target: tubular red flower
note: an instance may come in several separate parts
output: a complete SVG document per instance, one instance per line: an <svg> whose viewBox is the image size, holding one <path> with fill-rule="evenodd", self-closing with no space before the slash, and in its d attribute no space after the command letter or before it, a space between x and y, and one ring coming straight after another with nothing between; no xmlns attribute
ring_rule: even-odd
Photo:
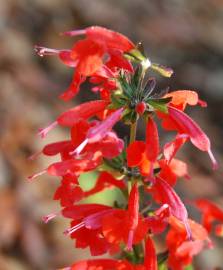
<svg viewBox="0 0 223 270"><path fill-rule="evenodd" d="M154 162L152 163L156 162L159 152L159 139L157 127L155 123L152 118L149 118L146 128L146 155L149 161Z"/></svg>
<svg viewBox="0 0 223 270"><path fill-rule="evenodd" d="M89 270L93 269L108 270L156 270L158 269L157 262L154 245L153 244L152 239L148 238L145 245L146 250L145 253L145 257L144 262L145 263L136 265L132 264L125 260L102 259L89 260L85 260L74 263L71 267L65 268L60 270Z"/></svg>
<svg viewBox="0 0 223 270"><path fill-rule="evenodd" d="M170 97L172 98L170 105L175 107L179 109L184 111L184 108L185 110L187 104L193 106L197 105L198 104L202 106L202 107L206 107L207 106L206 102L203 101L199 99L198 95L195 91L187 90L178 90L169 93L164 96L165 98Z"/></svg>
<svg viewBox="0 0 223 270"><path fill-rule="evenodd" d="M72 177L74 178L69 177L71 178L63 178L61 182L61 184L57 189L54 195L53 199L56 200L60 200L60 203L62 207L73 205L74 203L79 202L83 197L84 199L84 192L80 186L79 186L77 181L77 177Z"/></svg>
<svg viewBox="0 0 223 270"><path fill-rule="evenodd" d="M62 34L72 36L81 35L86 35L89 39L98 43L106 46L107 48L120 50L124 52L126 52L134 48L135 47L134 45L128 38L121 34L105 28L97 26L92 26L82 30L80 30L68 31Z"/></svg>
<svg viewBox="0 0 223 270"><path fill-rule="evenodd" d="M45 137L50 130L51 130L59 124L63 126L67 126L72 127L76 124L82 120L86 120L94 116L98 113L104 110L108 103L107 101L97 100L96 101L92 101L84 103L80 105L61 114L57 119L57 121L53 122L50 126L40 131L42 137ZM119 113L121 113L120 109L119 112L115 113L113 118L111 115L106 121L108 128L108 132L112 127L109 126L114 122L118 120L118 117L116 120L117 114L120 118ZM54 148L58 148L58 147L62 148L66 146L66 142L59 142L61 143L56 143L49 146L43 150L45 154L49 148L49 147ZM68 141L67 144L69 144Z"/></svg>
<svg viewBox="0 0 223 270"><path fill-rule="evenodd" d="M204 227L189 219L186 207L173 188L179 177L188 178L187 164L175 158L177 152L188 140L200 150L208 152L215 169L218 165L212 153L210 140L200 127L184 112L187 105L194 106L198 104L205 107L207 102L200 100L196 91L186 90L180 90L165 94L169 91L154 94L155 78L150 78L145 82L147 69L152 69L167 77L172 76L172 69L153 63L148 59L139 45L135 46L128 38L121 34L99 26L93 26L85 29L65 32L64 35L72 36L83 35L83 39L79 39L73 44L72 49L52 49L39 46L34 47L39 56L49 55L55 55L66 65L74 69L72 81L66 90L60 96L64 101L68 101L79 93L80 87L87 79L93 85L89 88L101 98L83 103L60 114L54 122L38 133L44 138L48 132L58 125L70 128L70 139L48 144L31 159L42 153L48 156L58 155L60 159L41 172L30 176L30 180L45 173L54 176L58 176L62 179L54 194L54 200L59 200L62 210L45 216L43 220L47 222L59 215L71 220L70 226L64 233L74 239L76 248L89 248L91 255L95 256L107 253L114 254L119 252L125 258L131 258L131 262L124 259L116 260L110 259L82 260L63 270L158 270L158 261L154 244L150 234L160 234L168 229L166 240L168 250L164 254L169 254L167 266L174 270L183 270L202 249L212 245L208 235L215 221L219 222L215 228L216 233L221 235L223 230L223 211L215 205L205 200L198 200L194 203L201 210ZM106 189L115 187L121 189L125 201L119 202L114 201L112 206L97 204L86 204L82 199ZM161 118L164 129L177 131L177 135L174 140L165 144L162 154L160 150L158 129L154 118L154 112ZM132 125L129 144L120 139L112 129L119 120ZM79 175L93 170L98 175L93 187L88 190L83 190L79 182ZM147 120L145 141L136 141L132 139L136 134L137 119L142 117ZM151 199L161 206L156 210L152 209L154 203L142 200L148 197L144 192L151 192Z"/></svg>
<svg viewBox="0 0 223 270"><path fill-rule="evenodd" d="M187 115L183 112L175 108L171 107L168 108L168 109L170 117L176 122L178 127L179 127L179 132L188 135L191 141L196 147L202 151L207 151L209 155L213 165L213 169L216 169L218 165L217 166L217 162L215 159L211 150L211 146L209 138L207 136L195 122Z"/></svg>
<svg viewBox="0 0 223 270"><path fill-rule="evenodd" d="M190 179L188 172L187 164L184 162L180 160L176 159L172 159L170 163L166 163L166 160L162 160L164 159L158 161L161 170L158 175L159 175L159 177L163 179L169 184L173 187L176 183L178 177L185 177L186 179Z"/></svg>
<svg viewBox="0 0 223 270"><path fill-rule="evenodd" d="M194 221L189 219L188 222L191 229L193 241L188 241L187 237L187 233L183 224L179 222L176 218L170 217L169 221L171 228L168 233L166 239L167 244L169 252L168 265L174 270L183 270L185 266L189 265L192 262L193 256L197 255L203 248L207 247L211 248L212 244L209 238L208 239L208 234L204 227Z"/></svg>
<svg viewBox="0 0 223 270"><path fill-rule="evenodd" d="M168 164L173 159L177 152L184 144L187 140L188 139L188 135L184 134L178 134L175 139L171 142L165 144L163 151L164 156Z"/></svg>
<svg viewBox="0 0 223 270"><path fill-rule="evenodd" d="M108 102L103 100L94 100L96 101L91 101L83 103L61 114L57 119L58 124L62 126L65 126L72 127L74 124L83 119L86 120L96 115L100 112L104 110L108 104Z"/></svg>
<svg viewBox="0 0 223 270"><path fill-rule="evenodd" d="M100 140L106 136L107 132L111 130L114 125L120 120L123 110L123 108L121 108L114 112L110 115L103 121L98 125L89 129L87 134L87 138L90 143L95 142Z"/></svg>
<svg viewBox="0 0 223 270"><path fill-rule="evenodd" d="M158 176L153 186L148 190L153 193L153 197L158 203L165 204L169 205L171 214L181 221L182 221L185 226L186 231L187 229L188 238L191 239L191 232L190 228L188 224L188 214L186 208L183 203L179 197L169 184L160 178Z"/></svg>
<svg viewBox="0 0 223 270"><path fill-rule="evenodd" d="M128 211L129 215L129 221L130 221L128 230L129 228L128 242L127 244L128 250L131 250L132 248L134 234L136 229L138 225L139 213L139 196L137 184L134 184L131 190L129 197Z"/></svg>
<svg viewBox="0 0 223 270"><path fill-rule="evenodd" d="M110 115L103 121L97 125L94 126L88 129L85 140L81 142L81 143L78 147L74 148L76 149L69 154L73 155L79 155L86 146L88 144L96 143L102 141L109 133L112 128L120 118L123 111L123 108L120 109L114 112ZM120 148L121 151L123 147L123 145L120 140L119 142L117 139L117 143L119 144Z"/></svg>
<svg viewBox="0 0 223 270"><path fill-rule="evenodd" d="M210 201L206 199L197 199L199 200L195 200L194 205L200 210L202 214L202 223L208 232L211 232L212 227L214 222L217 221L223 224L223 210L218 206Z"/></svg>
<svg viewBox="0 0 223 270"><path fill-rule="evenodd" d="M103 63L102 58L105 52L105 51L104 47L97 43L89 39L83 39L85 40L81 40L77 41L72 49L71 56L72 59L78 63L76 68L76 72L77 72L84 76L89 76L93 74L102 67Z"/></svg>
<svg viewBox="0 0 223 270"><path fill-rule="evenodd" d="M154 245L152 239L148 237L145 244L145 254L144 265L146 269L151 270L158 270L158 267L156 253Z"/></svg>
<svg viewBox="0 0 223 270"><path fill-rule="evenodd" d="M72 81L68 88L66 89L64 93L63 93L59 96L62 100L67 101L68 101L74 97L78 94L80 89L80 85L86 80L86 77L82 74L80 72L76 71L73 75Z"/></svg>
<svg viewBox="0 0 223 270"><path fill-rule="evenodd" d="M102 157L100 153L98 152L96 152L92 159L84 159L80 160L74 159L70 159L63 161L54 163L47 168L47 171L49 175L56 176L64 176L67 174L79 175L80 173L89 171L94 169L101 163L101 159Z"/></svg>

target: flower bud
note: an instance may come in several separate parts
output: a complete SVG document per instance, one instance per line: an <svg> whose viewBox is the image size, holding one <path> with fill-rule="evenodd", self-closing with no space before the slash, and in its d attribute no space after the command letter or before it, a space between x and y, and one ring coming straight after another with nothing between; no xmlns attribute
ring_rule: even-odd
<svg viewBox="0 0 223 270"><path fill-rule="evenodd" d="M136 112L140 115L141 115L145 112L146 108L146 106L145 102L141 102L137 104L135 108Z"/></svg>

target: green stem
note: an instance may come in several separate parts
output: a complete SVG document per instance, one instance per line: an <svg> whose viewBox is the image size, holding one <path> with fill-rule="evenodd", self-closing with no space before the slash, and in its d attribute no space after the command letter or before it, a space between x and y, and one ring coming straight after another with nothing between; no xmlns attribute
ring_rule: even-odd
<svg viewBox="0 0 223 270"><path fill-rule="evenodd" d="M130 144L135 141L136 137L137 125L137 119L135 122L131 124L130 129L130 139L129 144Z"/></svg>
<svg viewBox="0 0 223 270"><path fill-rule="evenodd" d="M134 142L136 138L137 124L137 119L135 122L131 124L130 129L130 137L129 144L133 143ZM128 194L130 194L131 189L134 182L134 177L131 177L128 182ZM133 168L132 169L133 171Z"/></svg>

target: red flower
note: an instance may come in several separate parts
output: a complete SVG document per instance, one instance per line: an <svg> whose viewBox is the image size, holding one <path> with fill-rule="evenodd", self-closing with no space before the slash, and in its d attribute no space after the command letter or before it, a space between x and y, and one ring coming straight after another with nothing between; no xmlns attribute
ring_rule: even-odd
<svg viewBox="0 0 223 270"><path fill-rule="evenodd" d="M215 159L211 150L211 146L209 138L207 136L199 126L186 114L180 110L177 109L173 107L169 106L168 109L168 114L160 114L159 112L159 117L161 117L163 121L162 120L162 124L163 128L170 130L175 130L179 133L188 136L192 144L202 151L207 151L209 155L213 165L213 169L217 169L217 163Z"/></svg>
<svg viewBox="0 0 223 270"><path fill-rule="evenodd" d="M89 27L84 30L79 30L69 31L62 33L65 35L74 36L82 34L82 35L86 35L88 39L97 43L101 45L101 46L105 46L108 49L114 49L119 50L125 52L129 51L135 47L134 45L128 38L121 34L105 28L97 26L92 26L90 27Z"/></svg>
<svg viewBox="0 0 223 270"><path fill-rule="evenodd" d="M184 144L187 140L188 139L188 135L182 134L178 134L174 140L170 142L165 144L163 151L164 156L167 163L171 162L172 158L173 159L177 152Z"/></svg>
<svg viewBox="0 0 223 270"><path fill-rule="evenodd" d="M127 261L122 260L106 259L97 259L93 260L85 260L74 263L71 267L67 267L59 270L98 270L96 269L105 270L134 270L133 266Z"/></svg>
<svg viewBox="0 0 223 270"><path fill-rule="evenodd" d="M108 206L96 204L84 204L82 205L74 205L63 209L62 213L64 217L72 219L71 228L67 229L64 233L70 235L72 239L76 239L76 248L84 248L89 247L92 255L96 256L105 253L109 251L110 253L117 252L120 248L116 245L109 243L103 235L102 230L102 221L103 217L107 215L114 210L113 208Z"/></svg>
<svg viewBox="0 0 223 270"><path fill-rule="evenodd" d="M77 41L72 49L73 50L60 50L50 49L38 46L34 47L40 56L49 55L58 55L63 62L68 66L75 67L75 71L72 82L68 88L60 97L66 101L74 97L79 91L80 85L85 81L87 76L91 76L103 68L104 62L108 64L108 67L116 69L121 69L123 68L128 70L131 72L134 70L128 60L123 57L123 53L129 51L135 47L134 45L128 38L121 34L104 28L95 26L96 27L90 27L85 30L80 30L67 32L63 33L70 36L83 34L87 36L85 39ZM106 62L106 54L108 57Z"/></svg>
<svg viewBox="0 0 223 270"><path fill-rule="evenodd" d="M215 169L218 165L211 150L210 140L200 127L184 112L187 105L194 106L198 104L205 107L206 103L200 100L196 92L189 90L181 90L166 94L153 94L155 80L151 78L146 82L148 68L152 69L169 78L173 71L158 64L153 63L126 37L121 34L102 27L93 26L82 30L65 32L64 35L72 36L83 35L83 39L78 39L70 50L57 50L36 46L35 49L40 56L49 55L57 55L64 64L74 69L73 79L69 87L60 97L66 101L75 96L79 91L81 84L88 80L92 85L91 90L100 96L100 100L89 101L68 110L58 116L55 122L39 132L43 138L49 131L58 125L70 128L70 139L56 142L46 145L40 153L49 156L58 155L60 159L41 172L29 177L32 179L46 172L50 175L60 177L61 181L54 195L54 200L59 200L62 210L44 217L45 223L59 215L71 220L70 226L64 233L74 239L76 248L89 248L91 255L95 256L106 253L114 254L120 252L122 259L118 260L108 259L85 260L75 263L65 270L158 270L158 265L155 247L149 234L160 234L169 228L166 239L168 250L168 266L173 270L183 270L206 245L212 246L207 234L212 230L213 222L218 221L215 231L218 235L223 235L223 212L220 208L206 200L198 200L194 203L202 211L204 227L189 219L186 207L173 188L179 177L188 177L187 164L175 158L177 152L187 140L200 150L208 153ZM99 204L83 204L81 200L105 189L115 187L121 189L126 200L126 204L114 202L113 207ZM155 112L161 118L163 127L168 130L174 130L178 133L174 140L165 144L162 154L160 150L158 129L153 117ZM125 123L132 123L130 139L131 143L125 149L123 140L119 138L113 130L114 125L121 120ZM83 172L94 171L98 173L98 177L93 188L83 191L79 184L78 178ZM131 140L135 136L137 120L144 115L147 120L145 141L135 141ZM161 206L156 210L151 209L152 202L141 201L140 194L146 199L149 195L144 192L149 192L151 199ZM109 172L103 171L109 165ZM125 259L131 257L131 262ZM121 180L116 179L117 174Z"/></svg>
<svg viewBox="0 0 223 270"><path fill-rule="evenodd" d="M147 123L146 130L146 156L149 161L153 163L156 162L159 152L159 139L158 132L156 124L153 120L152 118L149 118Z"/></svg>
<svg viewBox="0 0 223 270"><path fill-rule="evenodd" d="M85 40L80 40L76 42L76 43L72 49L71 54L71 58L75 61L77 61L76 72L84 76L89 76L93 74L102 67L103 63L102 58L106 51L104 47L90 39L83 39Z"/></svg>
<svg viewBox="0 0 223 270"><path fill-rule="evenodd" d="M79 185L77 176L74 175L73 177L69 176L63 178L60 185L57 189L54 195L54 200L60 200L60 203L62 207L72 206L74 204L82 199L87 197L104 190L104 189L117 187L118 188L123 189L127 186L123 180L119 180L115 179L112 175L106 172L102 172L99 176L94 187L93 188L89 190L84 192Z"/></svg>
<svg viewBox="0 0 223 270"><path fill-rule="evenodd" d="M110 101L111 92L117 89L117 84L115 78L119 77L118 76L118 72L117 71L115 72L106 66L108 65L103 65L101 69L92 75L89 80L92 84L97 85L95 86L94 86L90 89L94 92L99 92L100 94L101 99L105 100Z"/></svg>
<svg viewBox="0 0 223 270"><path fill-rule="evenodd" d="M108 215L103 218L103 224L102 226L103 234L109 243L118 244L121 242L124 242L129 250L131 249L133 244L139 243L145 236L147 232L148 228L146 223L138 213L139 209L139 197L137 185L135 184L132 189L129 198L128 209L124 210L118 209L112 212Z"/></svg>
<svg viewBox="0 0 223 270"><path fill-rule="evenodd" d="M199 199L195 201L195 205L202 213L202 222L203 226L207 229L208 232L211 232L212 227L212 223L213 223L216 221L221 223L222 225L223 223L223 210L219 207L213 203L208 200L204 199ZM218 227L217 231L218 231L220 227L218 225L217 229Z"/></svg>
<svg viewBox="0 0 223 270"><path fill-rule="evenodd" d="M152 192L153 197L154 199L157 203L166 204L169 206L170 210L170 214L177 218L178 219L184 224L187 231L188 237L190 240L191 236L191 232L190 228L188 224L188 214L186 209L183 203L179 197L169 184L157 176L156 180L151 187L147 188L147 191Z"/></svg>
<svg viewBox="0 0 223 270"><path fill-rule="evenodd" d="M138 166L142 175L152 177L153 173L153 167L155 162L156 162L159 152L159 140L157 128L155 122L151 119L149 119L147 123L146 132L146 143L140 141L136 141L129 145L127 149L126 148L127 156L127 163L129 167L134 167Z"/></svg>
<svg viewBox="0 0 223 270"><path fill-rule="evenodd" d="M169 221L171 228L167 235L166 240L169 252L168 263L169 267L174 270L183 270L185 266L190 265L194 256L201 252L202 249L206 246L211 247L212 245L209 238L208 239L208 234L204 227L192 220L188 220L191 229L192 235L192 241L187 240L187 233L183 224L173 217L170 217Z"/></svg>
<svg viewBox="0 0 223 270"><path fill-rule="evenodd" d="M153 215L146 218L147 223L149 227L149 230L154 234L159 234L163 232L166 228L167 227L169 218L171 214L170 213L170 208L168 204L163 204L160 208L155 211L154 211Z"/></svg>
<svg viewBox="0 0 223 270"><path fill-rule="evenodd" d="M60 203L62 207L73 205L75 203L79 201L84 197L84 193L80 186L78 184L77 179L74 178L76 177L64 177L61 182L60 186L57 189L54 195L54 200L60 200Z"/></svg>
<svg viewBox="0 0 223 270"><path fill-rule="evenodd" d="M189 177L186 163L180 160L176 159L172 159L170 163L167 163L166 160L162 160L159 160L159 165L161 170L158 175L159 175L159 177L163 179L169 184L173 187L176 183L178 177L184 177L188 179L189 179Z"/></svg>
<svg viewBox="0 0 223 270"><path fill-rule="evenodd" d="M73 226L65 232L71 235L71 237L76 239L76 245L83 248L89 246L92 254L96 255L98 252L96 243L91 242L92 237L95 237L94 241L100 242L101 249L100 250L101 254L110 250L110 252L118 251L119 244L123 242L127 245L127 249L131 249L133 244L139 243L145 236L149 227L139 214L138 189L136 185L134 185L130 194L128 208L127 210L119 209L115 209L107 206L99 205L78 205L67 207L62 212L64 216L73 219L71 225ZM82 246L77 243L84 243Z"/></svg>
<svg viewBox="0 0 223 270"><path fill-rule="evenodd" d="M47 172L49 175L56 176L65 176L69 174L72 175L79 175L84 172L90 171L96 168L101 163L101 159L102 157L100 152L96 152L93 156L91 154L91 157L83 159L70 159L59 162L54 163L47 168Z"/></svg>
<svg viewBox="0 0 223 270"><path fill-rule="evenodd" d="M39 173L33 175L28 178L31 180L40 175L47 172L51 175L55 176L78 175L83 172L95 169L101 162L103 157L112 158L120 154L124 146L123 141L117 137L115 133L111 132L113 125L120 119L123 109L121 108L110 115L103 121L99 123L93 122L92 126L85 121L81 121L75 124L72 129L72 140L70 143L67 141L60 142L49 145L43 149L43 153L47 154L50 153L50 155L60 153L62 158L62 161L53 164L43 171ZM71 144L75 150L67 152L68 148L70 150ZM82 158L80 160L79 154L84 150ZM82 129L78 129L79 125L81 125Z"/></svg>
<svg viewBox="0 0 223 270"><path fill-rule="evenodd" d="M187 104L193 106L197 105L198 104L202 106L202 107L206 107L207 106L206 102L203 101L199 99L198 95L195 91L187 90L178 90L169 93L164 96L166 98L171 97L172 99L170 103L170 105L174 107L183 111L185 110Z"/></svg>
<svg viewBox="0 0 223 270"><path fill-rule="evenodd" d="M71 267L69 267L61 269L62 270L91 270L95 269L106 270L157 270L158 268L157 264L157 260L154 246L153 241L149 238L148 238L145 245L145 257L143 265L142 264L138 265L136 265L132 264L125 260L102 259L89 260L85 260L74 263Z"/></svg>
<svg viewBox="0 0 223 270"><path fill-rule="evenodd" d="M86 197L94 194L104 190L106 188L111 188L116 187L122 189L126 188L126 185L124 181L122 180L118 180L113 177L112 174L109 173L105 171L101 172L96 182L95 186L91 189L87 191L84 192L84 196Z"/></svg>
<svg viewBox="0 0 223 270"><path fill-rule="evenodd" d="M87 120L92 117L95 116L105 110L105 109L109 102L100 100L94 100L96 101L91 101L83 103L61 114L57 119L57 120L44 129L40 129L39 133L43 139L47 134L48 132L58 125L58 124L62 126L71 127L81 120Z"/></svg>

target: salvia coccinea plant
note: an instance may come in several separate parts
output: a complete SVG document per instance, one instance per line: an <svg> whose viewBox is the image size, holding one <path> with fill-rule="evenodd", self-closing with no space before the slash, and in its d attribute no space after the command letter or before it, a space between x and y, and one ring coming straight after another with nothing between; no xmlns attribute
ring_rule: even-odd
<svg viewBox="0 0 223 270"><path fill-rule="evenodd" d="M76 262L62 269L79 270L145 270L170 269L175 270L192 269L192 258L204 249L213 247L209 234L214 228L216 235L223 235L223 212L219 207L207 200L201 199L191 202L202 214L201 224L189 218L186 207L174 188L179 178L188 178L187 164L175 156L184 144L189 143L209 155L213 169L217 168L217 163L212 152L210 140L197 123L185 113L187 106L198 106L206 107L206 103L200 99L195 91L187 90L167 91L157 91L155 78L149 76L151 69L165 77L171 77L173 70L152 62L143 51L141 43L136 45L122 34L97 26L66 32L64 36L79 37L71 49L53 49L37 46L35 50L39 56L56 56L67 66L74 70L71 85L59 96L62 100L69 101L77 95L83 83L88 80L95 95L95 99L78 105L62 113L47 127L38 132L43 139L47 133L58 126L70 129L70 138L49 144L42 149L41 153L47 156L59 156L60 160L28 178L31 180L45 173L60 178L59 186L55 191L53 199L58 200L61 208L57 214L50 214L43 219L46 223L59 215L70 220L70 227L63 232L74 240L76 248L89 248L92 258ZM124 203L114 202L113 206L94 203L84 203L84 199L109 188L119 188L123 195ZM86 172L98 173L94 187L89 190L83 190L79 184L79 176ZM160 146L157 121L165 131L175 131L175 137L164 145ZM119 138L113 129L119 121L129 126L129 138L125 140ZM166 250L158 253L154 244L154 236L164 234ZM137 122L141 118L145 125L145 141L137 140ZM105 254L104 258L92 257Z"/></svg>

